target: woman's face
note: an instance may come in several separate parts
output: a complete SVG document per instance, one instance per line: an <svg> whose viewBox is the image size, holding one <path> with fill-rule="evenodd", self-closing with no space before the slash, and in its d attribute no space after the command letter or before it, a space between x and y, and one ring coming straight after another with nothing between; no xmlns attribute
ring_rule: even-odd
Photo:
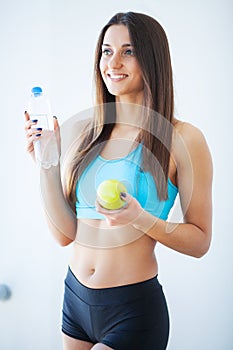
<svg viewBox="0 0 233 350"><path fill-rule="evenodd" d="M128 28L124 25L112 25L107 30L104 37L102 47L102 54L99 67L104 82L108 90L111 94L116 96L116 101L123 101L127 102L140 103L143 97L143 89L144 85L140 68L134 53L134 49L131 43Z"/></svg>

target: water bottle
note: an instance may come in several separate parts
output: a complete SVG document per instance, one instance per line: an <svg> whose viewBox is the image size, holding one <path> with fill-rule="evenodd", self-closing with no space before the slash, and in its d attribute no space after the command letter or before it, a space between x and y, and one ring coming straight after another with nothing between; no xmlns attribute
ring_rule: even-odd
<svg viewBox="0 0 233 350"><path fill-rule="evenodd" d="M31 95L28 107L28 111L30 115L30 120L37 120L37 124L32 128L42 128L42 131L38 130L38 134L41 133L42 137L34 142L34 147L36 160L39 165L47 169L58 164L59 158L58 149L56 139L54 132L54 127L50 104L47 96L45 96L41 87L33 87L31 90Z"/></svg>

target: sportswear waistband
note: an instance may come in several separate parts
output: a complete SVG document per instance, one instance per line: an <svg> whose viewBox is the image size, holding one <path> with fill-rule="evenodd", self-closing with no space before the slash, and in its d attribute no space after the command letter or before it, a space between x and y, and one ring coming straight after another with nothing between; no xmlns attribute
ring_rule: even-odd
<svg viewBox="0 0 233 350"><path fill-rule="evenodd" d="M77 201L76 206L76 215L78 219L83 219L81 218L88 219L96 219L103 220L105 219L104 215L101 214L97 212L95 206L90 207L86 206L81 206Z"/></svg>
<svg viewBox="0 0 233 350"><path fill-rule="evenodd" d="M158 289L161 289L161 286L156 276L148 280L131 284L113 287L105 288L91 288L84 285L78 280L70 268L68 266L68 272L65 281L65 283L73 292L78 297L90 305L111 305L115 304L131 302L137 299L150 297L149 296Z"/></svg>

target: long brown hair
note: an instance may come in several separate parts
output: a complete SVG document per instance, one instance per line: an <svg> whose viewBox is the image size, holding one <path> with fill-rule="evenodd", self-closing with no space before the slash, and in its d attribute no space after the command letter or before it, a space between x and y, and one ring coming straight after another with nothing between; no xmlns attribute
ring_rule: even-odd
<svg viewBox="0 0 233 350"><path fill-rule="evenodd" d="M97 43L95 57L95 85L96 103L94 116L77 151L69 169L65 189L67 197L72 204L76 201L76 184L85 169L96 156L103 149L105 142L109 139L116 122L116 118L115 97L107 89L101 75L99 67L102 52L101 48L106 31L112 25L122 24L128 28L131 42L134 49L135 56L141 69L144 87L143 109L145 112L143 117L144 123L139 136L138 140L143 143L143 153L141 167L144 171L150 171L156 182L158 195L160 200L167 200L167 185L170 155L170 151L172 139L172 128L174 108L173 83L171 62L168 41L165 32L160 24L156 20L149 16L144 14L132 12L115 14L102 30Z"/></svg>

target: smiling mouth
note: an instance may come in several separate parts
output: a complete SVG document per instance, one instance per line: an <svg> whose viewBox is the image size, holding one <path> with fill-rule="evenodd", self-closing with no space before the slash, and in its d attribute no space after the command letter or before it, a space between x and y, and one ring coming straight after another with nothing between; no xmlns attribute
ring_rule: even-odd
<svg viewBox="0 0 233 350"><path fill-rule="evenodd" d="M128 75L124 74L107 74L107 77L111 79L113 81L120 81L128 77Z"/></svg>

